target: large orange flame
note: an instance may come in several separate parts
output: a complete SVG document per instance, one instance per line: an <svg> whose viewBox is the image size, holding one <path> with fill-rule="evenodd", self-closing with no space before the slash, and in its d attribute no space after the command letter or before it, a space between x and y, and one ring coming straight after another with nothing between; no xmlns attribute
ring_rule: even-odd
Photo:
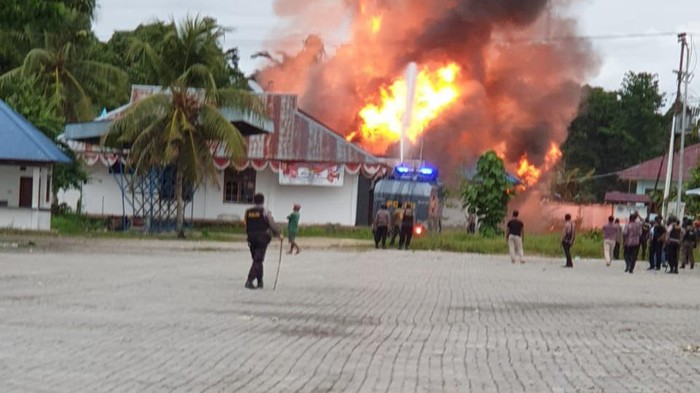
<svg viewBox="0 0 700 393"><path fill-rule="evenodd" d="M529 162L527 154L520 159L516 172L522 182L521 186L521 190L527 189L538 183L542 174L551 170L558 162L562 158L562 153L558 146L553 142L551 142L549 150L545 157L545 162L543 166L539 168Z"/></svg>
<svg viewBox="0 0 700 393"><path fill-rule="evenodd" d="M460 69L457 64L453 63L433 70L427 67L422 68L417 77L411 125L406 134L407 139L415 143L428 125L460 97L460 88L457 83L457 79ZM348 139L352 140L359 135L365 144L375 151L384 152L390 144L398 142L400 138L404 114L406 110L407 96L407 83L405 78L397 79L390 87L381 89L380 94L379 104L369 104L359 111L359 115L362 120L360 131L350 135Z"/></svg>

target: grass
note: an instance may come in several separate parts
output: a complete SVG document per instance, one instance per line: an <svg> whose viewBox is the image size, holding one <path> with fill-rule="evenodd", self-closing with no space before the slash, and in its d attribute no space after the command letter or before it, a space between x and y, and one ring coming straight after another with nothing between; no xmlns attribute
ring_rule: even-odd
<svg viewBox="0 0 700 393"><path fill-rule="evenodd" d="M477 235L471 235L462 231L447 230L440 234L431 234L421 237L414 237L412 244L412 249L429 250L435 250L484 254L508 254L508 247L505 237L485 237ZM554 257L563 257L563 251L560 244L560 234L530 234L525 236L523 247L526 255L534 255ZM576 242L572 249L572 255L584 258L602 258L602 240L593 232L577 237Z"/></svg>
<svg viewBox="0 0 700 393"><path fill-rule="evenodd" d="M491 254L508 254L508 246L504 237L485 237L478 235L471 235L459 230L446 230L439 234L429 234L413 238L412 248L418 250L435 250L466 253ZM118 238L175 239L174 232L152 235L148 235L136 230L124 231L108 231L108 220L89 218L72 214L52 216L52 229L60 235L71 236ZM245 230L242 224L218 223L214 224L196 225L187 232L187 240L232 241L240 241L244 239ZM369 227L348 227L337 225L300 226L298 238L311 237L357 239L365 239L371 242L372 234ZM563 257L563 252L560 245L560 236L557 232L550 234L527 234L524 240L525 254L554 257ZM572 255L586 258L602 258L602 237L600 232L593 231L580 233L572 250Z"/></svg>

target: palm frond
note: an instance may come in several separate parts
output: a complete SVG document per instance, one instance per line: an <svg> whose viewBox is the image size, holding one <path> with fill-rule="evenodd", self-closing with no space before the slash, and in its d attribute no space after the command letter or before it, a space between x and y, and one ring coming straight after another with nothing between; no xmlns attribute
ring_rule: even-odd
<svg viewBox="0 0 700 393"><path fill-rule="evenodd" d="M132 107L127 110L123 117L115 121L110 127L107 133L102 137L101 142L104 146L119 147L124 144L132 143L138 136L141 132L155 122L170 116L174 109L171 99L167 95L161 94L156 94L141 100Z"/></svg>
<svg viewBox="0 0 700 393"><path fill-rule="evenodd" d="M245 157L247 152L247 146L245 140L239 130L223 116L216 107L206 104L200 109L200 126L199 131L202 139L212 142L220 142L224 144L226 153L232 160L236 160Z"/></svg>
<svg viewBox="0 0 700 393"><path fill-rule="evenodd" d="M177 82L182 83L190 87L204 87L208 94L216 94L217 86L213 74L209 68L202 64L194 64L187 69L178 79Z"/></svg>
<svg viewBox="0 0 700 393"><path fill-rule="evenodd" d="M40 73L48 66L53 65L55 66L56 57L54 53L44 48L34 48L27 53L22 65L23 73L28 74L36 74Z"/></svg>
<svg viewBox="0 0 700 393"><path fill-rule="evenodd" d="M9 94L11 90L21 82L23 73L23 67L18 67L7 72L0 76L0 96L5 96Z"/></svg>
<svg viewBox="0 0 700 393"><path fill-rule="evenodd" d="M93 97L113 95L122 95L126 93L128 82L128 74L116 66L95 61L87 60L83 60L71 64L71 70L82 82L83 88Z"/></svg>

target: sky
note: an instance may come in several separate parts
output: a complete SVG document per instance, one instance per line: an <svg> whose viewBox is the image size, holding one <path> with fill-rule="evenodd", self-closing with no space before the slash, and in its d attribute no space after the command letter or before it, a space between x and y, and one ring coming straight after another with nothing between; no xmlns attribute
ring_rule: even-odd
<svg viewBox="0 0 700 393"><path fill-rule="evenodd" d="M650 72L658 75L662 92L673 98L676 90L676 77L673 71L678 68L680 49L675 34L652 36L656 34L685 32L692 33L697 50L690 68L695 65L700 54L700 0L575 0L561 0L574 2L569 15L580 23L580 35L592 37L592 42L602 61L601 69L588 83L608 89L618 89L626 71ZM241 67L246 74L252 73L261 64L249 57L254 53L263 49L286 22L275 15L272 0L98 0L98 10L95 30L98 37L106 42L115 30L132 30L140 24L159 19L182 19L188 14L192 15L201 14L215 17L220 24L234 30L226 34L225 47L238 47L241 54ZM695 78L690 86L690 95L692 103L700 103L700 78ZM639 38L609 38L620 35L647 35ZM310 25L308 33L314 33L314 28ZM700 74L700 67L695 74Z"/></svg>

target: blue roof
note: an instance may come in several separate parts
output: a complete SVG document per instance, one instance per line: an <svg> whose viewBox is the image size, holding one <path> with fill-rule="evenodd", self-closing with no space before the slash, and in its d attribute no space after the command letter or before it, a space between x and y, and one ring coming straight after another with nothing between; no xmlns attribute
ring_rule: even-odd
<svg viewBox="0 0 700 393"><path fill-rule="evenodd" d="M4 101L0 99L0 141L0 161L18 161L52 163L54 162L67 163L71 162L70 158L63 153L52 141L33 125L22 116L7 105Z"/></svg>

